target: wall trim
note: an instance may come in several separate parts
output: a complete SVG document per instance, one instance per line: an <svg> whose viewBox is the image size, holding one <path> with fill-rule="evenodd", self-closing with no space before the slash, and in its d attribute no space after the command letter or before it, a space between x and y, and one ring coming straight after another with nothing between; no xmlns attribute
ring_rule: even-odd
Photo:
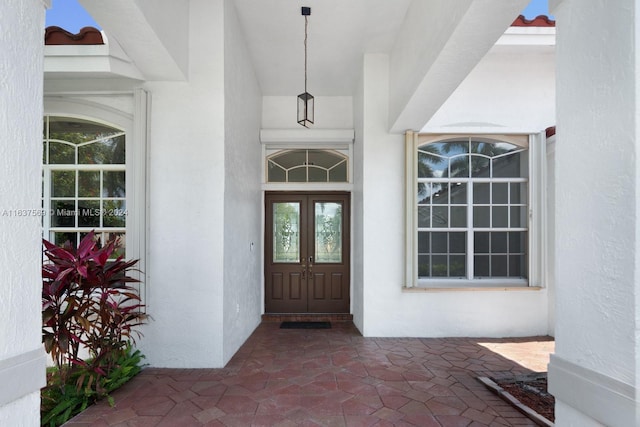
<svg viewBox="0 0 640 427"><path fill-rule="evenodd" d="M40 389L46 385L46 356L43 348L40 348L0 361L0 384L9 385L9 386L0 387L0 407L17 400L29 394L39 392Z"/></svg>
<svg viewBox="0 0 640 427"><path fill-rule="evenodd" d="M549 390L557 399L599 422L612 427L638 425L640 404L635 399L635 387L611 377L576 364L551 353L550 362L548 366Z"/></svg>
<svg viewBox="0 0 640 427"><path fill-rule="evenodd" d="M262 144L275 143L298 143L311 142L334 143L353 143L355 137L355 133L353 129L261 129L260 134L260 139Z"/></svg>

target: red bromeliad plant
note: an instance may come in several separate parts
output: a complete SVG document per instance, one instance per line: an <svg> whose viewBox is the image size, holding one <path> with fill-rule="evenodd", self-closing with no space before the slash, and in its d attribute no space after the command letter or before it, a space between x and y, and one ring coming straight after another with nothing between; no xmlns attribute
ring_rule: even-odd
<svg viewBox="0 0 640 427"><path fill-rule="evenodd" d="M46 351L50 353L57 367L61 382L64 383L74 369L84 372L78 377L77 387L95 387L98 394L102 393L99 380L113 369L116 362L126 351L135 334L140 335L134 328L144 323L147 317L143 312L137 290L131 284L139 281L127 274L135 265L138 260L124 261L121 256L116 259L110 259L119 242L112 240L100 248L93 231L83 238L76 250L68 241L62 248L43 239L45 257L49 260L43 263L43 289L42 293L43 311L43 339ZM85 361L79 356L82 348L88 352L89 358Z"/></svg>

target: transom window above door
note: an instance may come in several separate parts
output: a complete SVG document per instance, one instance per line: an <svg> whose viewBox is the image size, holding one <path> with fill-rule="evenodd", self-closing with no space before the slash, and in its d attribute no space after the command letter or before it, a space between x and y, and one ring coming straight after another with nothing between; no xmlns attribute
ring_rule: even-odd
<svg viewBox="0 0 640 427"><path fill-rule="evenodd" d="M336 150L310 149L289 149L276 152L267 157L266 178L268 183L348 183L348 156Z"/></svg>

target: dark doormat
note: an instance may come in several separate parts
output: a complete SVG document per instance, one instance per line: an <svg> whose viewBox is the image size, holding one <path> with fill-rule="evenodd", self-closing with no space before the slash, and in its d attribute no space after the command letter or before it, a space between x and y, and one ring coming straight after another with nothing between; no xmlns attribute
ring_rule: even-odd
<svg viewBox="0 0 640 427"><path fill-rule="evenodd" d="M280 328L283 329L331 329L331 323L327 321L286 321L281 323Z"/></svg>

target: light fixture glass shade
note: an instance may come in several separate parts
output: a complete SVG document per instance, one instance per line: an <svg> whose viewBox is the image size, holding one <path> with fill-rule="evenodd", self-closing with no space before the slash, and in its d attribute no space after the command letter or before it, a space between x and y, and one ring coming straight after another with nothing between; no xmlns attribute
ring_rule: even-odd
<svg viewBox="0 0 640 427"><path fill-rule="evenodd" d="M314 124L314 97L307 92L298 95L297 122L301 125L307 128Z"/></svg>

